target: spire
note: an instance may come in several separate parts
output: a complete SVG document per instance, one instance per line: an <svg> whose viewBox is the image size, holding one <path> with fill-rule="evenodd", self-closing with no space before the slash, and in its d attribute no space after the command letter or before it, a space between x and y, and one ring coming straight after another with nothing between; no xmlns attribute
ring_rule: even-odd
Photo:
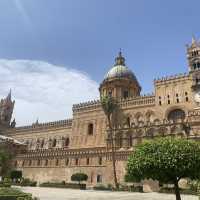
<svg viewBox="0 0 200 200"><path fill-rule="evenodd" d="M6 98L7 101L11 101L11 95L12 97L11 88Z"/></svg>
<svg viewBox="0 0 200 200"><path fill-rule="evenodd" d="M117 57L115 59L115 65L121 65L125 66L125 58L122 56L121 47Z"/></svg>
<svg viewBox="0 0 200 200"><path fill-rule="evenodd" d="M194 34L192 37L192 45L195 44L196 44L196 40Z"/></svg>

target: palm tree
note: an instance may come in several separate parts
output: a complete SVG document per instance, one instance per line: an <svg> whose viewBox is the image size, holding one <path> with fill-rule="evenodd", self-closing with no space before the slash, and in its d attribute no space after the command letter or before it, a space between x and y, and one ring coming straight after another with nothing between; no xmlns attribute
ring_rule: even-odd
<svg viewBox="0 0 200 200"><path fill-rule="evenodd" d="M119 187L118 180L117 182L116 167L115 149L113 138L113 126L112 119L114 115L114 114L118 108L117 101L113 98L109 96L104 96L106 97L102 97L101 100L102 107L106 116L108 121L109 131L108 130L110 141L111 141L111 145L112 159L113 169L114 181L116 189L120 188Z"/></svg>

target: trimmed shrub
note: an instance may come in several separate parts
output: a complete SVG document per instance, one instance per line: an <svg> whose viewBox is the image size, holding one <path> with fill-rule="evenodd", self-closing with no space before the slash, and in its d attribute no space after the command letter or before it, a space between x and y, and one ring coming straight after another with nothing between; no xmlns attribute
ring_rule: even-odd
<svg viewBox="0 0 200 200"><path fill-rule="evenodd" d="M42 183L38 186L42 187L46 187L61 188L65 188L80 189L86 189L86 184L69 183L60 182L62 183L45 182L47 183Z"/></svg>
<svg viewBox="0 0 200 200"><path fill-rule="evenodd" d="M29 186L33 187L37 186L37 182L35 181L30 181L32 180L25 178L27 179L22 179L21 182L17 183L12 183L12 185L21 186Z"/></svg>
<svg viewBox="0 0 200 200"><path fill-rule="evenodd" d="M32 195L30 194L24 193L17 189L11 188L0 188L0 200L33 200Z"/></svg>
<svg viewBox="0 0 200 200"><path fill-rule="evenodd" d="M72 175L71 178L72 181L76 181L79 182L79 185L81 181L87 181L88 177L86 174L82 173L76 173Z"/></svg>
<svg viewBox="0 0 200 200"><path fill-rule="evenodd" d="M102 184L100 184L93 187L94 190L97 190L110 191L112 190L112 187L109 187Z"/></svg>
<svg viewBox="0 0 200 200"><path fill-rule="evenodd" d="M191 188L186 189L180 188L180 193L183 194L193 195L197 195L197 192L190 189ZM173 188L163 187L161 188L160 188L159 192L162 193L174 194L175 189Z"/></svg>
<svg viewBox="0 0 200 200"><path fill-rule="evenodd" d="M15 180L20 179L22 178L22 171L16 170L12 170L10 173L10 177L12 180L17 179Z"/></svg>

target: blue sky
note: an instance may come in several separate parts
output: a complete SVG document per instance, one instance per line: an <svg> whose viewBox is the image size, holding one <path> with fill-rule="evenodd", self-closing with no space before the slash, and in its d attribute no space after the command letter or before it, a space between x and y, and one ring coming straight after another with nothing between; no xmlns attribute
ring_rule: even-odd
<svg viewBox="0 0 200 200"><path fill-rule="evenodd" d="M5 61L16 61L19 66L19 60L26 60L30 61L33 67L36 61L41 61L56 66L62 66L66 68L66 71L71 70L83 75L90 81L96 82L90 87L97 87L102 80L104 75L114 63L114 58L121 47L126 60L126 63L135 73L143 89L143 93L153 92L153 79L159 77L183 72L187 72L186 50L185 45L191 42L192 35L200 38L200 25L199 27L200 14L199 10L200 4L200 0L169 0L167 1L155 0L62 0L0 0L0 59L4 59L4 70L7 65ZM21 89L9 83L9 77L0 94L2 97L11 86L14 90L13 92L17 99L20 99L15 90ZM79 95L83 95L83 99L73 97L73 101L83 100L89 93L84 94L80 92ZM96 97L98 91L91 93L91 98ZM81 90L74 86L73 90ZM43 88L42 82L38 87Z"/></svg>

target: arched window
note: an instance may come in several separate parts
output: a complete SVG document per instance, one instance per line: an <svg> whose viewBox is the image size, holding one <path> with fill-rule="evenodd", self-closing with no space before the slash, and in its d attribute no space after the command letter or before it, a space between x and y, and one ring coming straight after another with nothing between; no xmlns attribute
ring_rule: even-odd
<svg viewBox="0 0 200 200"><path fill-rule="evenodd" d="M44 146L44 139L42 139L41 142L41 148L45 147Z"/></svg>
<svg viewBox="0 0 200 200"><path fill-rule="evenodd" d="M37 166L40 166L40 160L37 160Z"/></svg>
<svg viewBox="0 0 200 200"><path fill-rule="evenodd" d="M49 165L48 164L48 160L45 160L45 166Z"/></svg>
<svg viewBox="0 0 200 200"><path fill-rule="evenodd" d="M75 165L78 165L78 158L76 158L75 161Z"/></svg>
<svg viewBox="0 0 200 200"><path fill-rule="evenodd" d="M59 160L57 158L55 164L57 167L59 164Z"/></svg>
<svg viewBox="0 0 200 200"><path fill-rule="evenodd" d="M89 165L90 163L90 159L88 157L86 160L86 165Z"/></svg>
<svg viewBox="0 0 200 200"><path fill-rule="evenodd" d="M99 157L98 164L101 165L102 165L102 157Z"/></svg>
<svg viewBox="0 0 200 200"><path fill-rule="evenodd" d="M57 141L55 138L53 141L52 147L56 147Z"/></svg>
<svg viewBox="0 0 200 200"><path fill-rule="evenodd" d="M176 110L172 110L168 115L168 120L176 121L179 120L184 120L185 118L185 112L183 110L179 109L174 109Z"/></svg>
<svg viewBox="0 0 200 200"><path fill-rule="evenodd" d="M65 161L65 165L68 166L69 164L69 159L68 157Z"/></svg>
<svg viewBox="0 0 200 200"><path fill-rule="evenodd" d="M101 183L102 181L102 175L97 175L97 183Z"/></svg>
<svg viewBox="0 0 200 200"><path fill-rule="evenodd" d="M69 138L66 138L65 141L65 145L64 143L65 147L68 147L70 142Z"/></svg>
<svg viewBox="0 0 200 200"><path fill-rule="evenodd" d="M127 117L127 125L129 129L131 126L130 117Z"/></svg>
<svg viewBox="0 0 200 200"><path fill-rule="evenodd" d="M88 135L93 135L93 130L94 128L93 123L89 123L91 124L88 124Z"/></svg>
<svg viewBox="0 0 200 200"><path fill-rule="evenodd" d="M29 166L33 165L32 164L32 160L29 160Z"/></svg>

